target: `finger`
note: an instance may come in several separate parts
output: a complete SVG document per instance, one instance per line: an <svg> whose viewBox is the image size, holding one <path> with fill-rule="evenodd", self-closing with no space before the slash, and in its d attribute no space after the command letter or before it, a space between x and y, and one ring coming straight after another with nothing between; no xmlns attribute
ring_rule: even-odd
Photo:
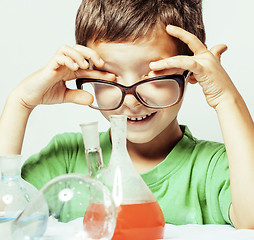
<svg viewBox="0 0 254 240"><path fill-rule="evenodd" d="M86 59L91 60L94 64L94 65L98 67L102 67L104 64L103 58L102 60L101 58L97 53L97 52L90 48L82 46L83 45L76 45L74 48L78 50Z"/></svg>
<svg viewBox="0 0 254 240"><path fill-rule="evenodd" d="M92 104L93 100L93 96L89 93L83 90L79 90L67 89L65 95L65 97L64 102L80 104L81 105L88 105Z"/></svg>
<svg viewBox="0 0 254 240"><path fill-rule="evenodd" d="M166 28L167 33L174 37L175 37L186 43L192 52L196 55L204 52L208 50L207 49L206 47L196 36L189 32L179 27L171 25L168 25Z"/></svg>
<svg viewBox="0 0 254 240"><path fill-rule="evenodd" d="M85 70L81 69L77 69L79 70L75 71L75 75L74 78L88 78L99 79L104 80L111 81L115 80L116 77L115 74L114 74L107 72L95 70L91 70L89 69Z"/></svg>
<svg viewBox="0 0 254 240"><path fill-rule="evenodd" d="M148 73L148 77L153 77L165 75L179 74L182 75L184 71L183 69L172 68L172 69L163 70L159 71L152 71ZM188 78L188 83L189 81L192 85L193 84L197 83L197 81L193 74L192 72Z"/></svg>
<svg viewBox="0 0 254 240"><path fill-rule="evenodd" d="M153 71L159 71L167 69L176 68L184 70L188 70L196 74L200 74L201 73L203 68L202 67L195 59L194 57L184 56L179 56L181 55L165 59L160 60L155 62L151 62L149 65L150 69Z"/></svg>
<svg viewBox="0 0 254 240"><path fill-rule="evenodd" d="M71 70L74 71L76 71L79 67L70 57L62 55L58 55L52 60L51 65L52 63L52 68L55 70L59 68L61 66L65 66Z"/></svg>
<svg viewBox="0 0 254 240"><path fill-rule="evenodd" d="M74 48L71 47L67 45L63 45L57 52L57 55L64 55L69 57L74 60L73 61L77 63L80 68L87 69L89 65L87 61L86 61L81 53Z"/></svg>
<svg viewBox="0 0 254 240"><path fill-rule="evenodd" d="M182 69L175 68L171 68L169 69L165 69L157 71L151 71L148 73L148 77L153 77L165 75L181 74L183 74L184 70Z"/></svg>
<svg viewBox="0 0 254 240"><path fill-rule="evenodd" d="M211 48L210 50L217 59L219 61L220 61L221 55L227 50L227 46L224 44L219 44L221 45L217 45Z"/></svg>

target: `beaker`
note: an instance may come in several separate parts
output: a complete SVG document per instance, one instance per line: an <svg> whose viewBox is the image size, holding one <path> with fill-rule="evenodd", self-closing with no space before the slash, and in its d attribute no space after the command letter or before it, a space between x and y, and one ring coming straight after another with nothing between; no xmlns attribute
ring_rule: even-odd
<svg viewBox="0 0 254 240"><path fill-rule="evenodd" d="M127 150L126 143L127 117L123 115L110 115L111 131L112 151L109 163L106 169L102 172L101 177L102 182L110 189L114 200L118 210L118 214L115 232L112 239L115 240L123 240L127 239L138 240L148 240L161 239L163 238L165 222L163 214L159 205L156 199L135 168L129 155Z"/></svg>

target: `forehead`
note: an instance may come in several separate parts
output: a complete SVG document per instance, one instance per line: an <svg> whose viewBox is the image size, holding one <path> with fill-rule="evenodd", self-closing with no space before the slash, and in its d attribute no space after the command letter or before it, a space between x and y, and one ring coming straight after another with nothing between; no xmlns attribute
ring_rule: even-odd
<svg viewBox="0 0 254 240"><path fill-rule="evenodd" d="M98 41L94 43L89 42L87 46L95 50L105 62L108 65L117 65L122 63L130 65L132 61L133 65L134 64L142 62L147 63L161 59L167 58L178 54L178 48L176 42L174 38L168 35L164 29L159 29L145 37L140 38L133 42L108 42Z"/></svg>

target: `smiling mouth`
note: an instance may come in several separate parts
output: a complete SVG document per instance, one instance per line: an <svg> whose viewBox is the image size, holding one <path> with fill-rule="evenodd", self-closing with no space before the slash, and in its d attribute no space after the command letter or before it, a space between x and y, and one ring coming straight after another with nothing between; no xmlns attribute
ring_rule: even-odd
<svg viewBox="0 0 254 240"><path fill-rule="evenodd" d="M152 117L157 113L155 111L154 113L148 114L144 116L137 117L133 117L127 116L128 121L134 122L138 122L150 119Z"/></svg>

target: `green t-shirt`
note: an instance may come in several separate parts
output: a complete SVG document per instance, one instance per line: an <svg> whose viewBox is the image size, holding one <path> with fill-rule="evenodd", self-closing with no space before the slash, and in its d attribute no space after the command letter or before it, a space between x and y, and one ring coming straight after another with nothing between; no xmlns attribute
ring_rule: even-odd
<svg viewBox="0 0 254 240"><path fill-rule="evenodd" d="M163 161L152 169L147 172L140 174L157 199L160 205L164 215L166 223L177 224L231 224L229 217L229 209L231 202L229 172L227 156L224 144L208 141L198 140L192 136L189 130L186 126L181 126L184 134L183 137ZM46 147L40 152L30 157L25 163L22 169L22 177L39 189L46 183L57 176L68 173L79 173L88 175L88 171L85 157L83 141L81 133L63 133L65 134L56 135ZM100 133L100 142L105 166L109 161L112 147L110 140L109 131Z"/></svg>

